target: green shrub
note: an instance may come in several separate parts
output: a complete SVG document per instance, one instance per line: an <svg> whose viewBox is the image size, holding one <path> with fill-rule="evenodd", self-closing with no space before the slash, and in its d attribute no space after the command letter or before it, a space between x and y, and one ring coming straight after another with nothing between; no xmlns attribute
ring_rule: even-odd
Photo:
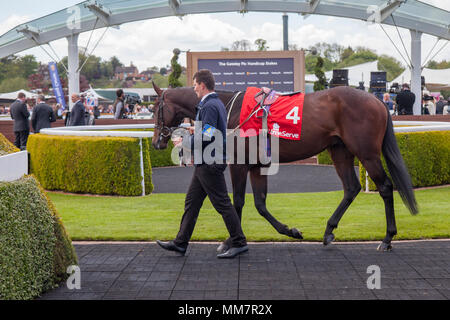
<svg viewBox="0 0 450 320"><path fill-rule="evenodd" d="M129 196L137 196L142 194L140 160L140 148L139 143L140 139L123 137L102 137L56 136L36 134L29 137L27 148L30 154L31 171L37 178L43 187L48 190L62 190L67 192L101 194L111 194ZM151 163L149 149L149 139L142 139L145 183L146 194L150 194L154 188L151 180Z"/></svg>
<svg viewBox="0 0 450 320"><path fill-rule="evenodd" d="M317 160L318 164L330 165L334 165L329 152L327 151L329 150L325 150L323 151L317 155ZM357 166L359 165L359 162L357 158L355 156L354 165Z"/></svg>
<svg viewBox="0 0 450 320"><path fill-rule="evenodd" d="M4 135L0 133L0 156L16 152L21 151L13 145Z"/></svg>
<svg viewBox="0 0 450 320"><path fill-rule="evenodd" d="M174 147L172 141L169 141L167 148L163 150L156 150L151 144L151 139L147 139L149 140L150 151L150 155L152 166L153 167L173 166L177 165L176 164L172 162L171 155L172 150Z"/></svg>
<svg viewBox="0 0 450 320"><path fill-rule="evenodd" d="M450 183L450 131L430 131L427 132L396 133L397 142L401 153L411 178L414 187L423 187L441 185ZM366 172L363 166L360 164L360 179L362 186L365 186ZM369 177L369 190L376 190L375 184ZM383 167L389 175L384 158L382 158Z"/></svg>
<svg viewBox="0 0 450 320"><path fill-rule="evenodd" d="M67 277L66 270L68 266L77 264L76 254L70 240L52 203L47 197L33 176L27 176L12 182L0 182L0 299L32 299L45 291L53 288Z"/></svg>

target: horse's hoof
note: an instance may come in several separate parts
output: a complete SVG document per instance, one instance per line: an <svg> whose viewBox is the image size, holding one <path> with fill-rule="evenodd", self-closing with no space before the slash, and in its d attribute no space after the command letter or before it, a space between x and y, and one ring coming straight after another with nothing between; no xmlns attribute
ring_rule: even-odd
<svg viewBox="0 0 450 320"><path fill-rule="evenodd" d="M298 229L294 228L293 228L290 230L291 236L292 237L296 239L303 239L303 235L302 234Z"/></svg>
<svg viewBox="0 0 450 320"><path fill-rule="evenodd" d="M217 249L217 253L220 254L225 253L229 248L229 246L225 243L221 243Z"/></svg>
<svg viewBox="0 0 450 320"><path fill-rule="evenodd" d="M389 243L390 244L383 242L378 246L377 251L391 251L392 249L392 245Z"/></svg>
<svg viewBox="0 0 450 320"><path fill-rule="evenodd" d="M324 236L323 243L324 245L328 245L329 244L335 240L335 237L333 233L331 233L329 234Z"/></svg>

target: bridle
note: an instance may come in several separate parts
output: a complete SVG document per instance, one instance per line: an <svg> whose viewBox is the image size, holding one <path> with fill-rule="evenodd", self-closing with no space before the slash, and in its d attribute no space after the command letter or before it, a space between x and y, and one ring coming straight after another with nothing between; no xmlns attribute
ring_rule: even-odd
<svg viewBox="0 0 450 320"><path fill-rule="evenodd" d="M161 95L161 98L158 105L158 117L157 122L155 128L159 130L160 132L159 138L158 141L158 145L162 138L166 138L170 136L173 132L173 128L164 125L164 118L163 114L165 105L164 100L165 91L163 91Z"/></svg>
<svg viewBox="0 0 450 320"><path fill-rule="evenodd" d="M179 129L181 127L169 127L164 124L164 116L163 114L164 110L164 106L168 107L167 106L164 101L164 96L166 91L162 91L161 97L157 107L158 107L158 117L156 122L155 129L158 129L160 133L158 138L157 145L158 149L162 139L171 136L171 135L175 129ZM227 117L227 122L228 122L234 103L236 99L242 92L238 91L240 92L235 93L231 99L229 101L226 106L226 110L228 107L231 104ZM234 132L237 128L236 128L232 131Z"/></svg>

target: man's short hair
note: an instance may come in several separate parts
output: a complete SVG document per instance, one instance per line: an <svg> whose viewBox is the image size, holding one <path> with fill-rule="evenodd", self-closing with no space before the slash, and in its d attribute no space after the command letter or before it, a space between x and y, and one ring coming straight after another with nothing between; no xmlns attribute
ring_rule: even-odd
<svg viewBox="0 0 450 320"><path fill-rule="evenodd" d="M26 96L25 93L21 92L19 92L18 95L18 99L22 99L27 97Z"/></svg>
<svg viewBox="0 0 450 320"><path fill-rule="evenodd" d="M39 101L45 101L45 96L43 95L38 95L38 97L37 97Z"/></svg>
<svg viewBox="0 0 450 320"><path fill-rule="evenodd" d="M118 89L116 92L117 97L121 97L123 93L123 90L122 89Z"/></svg>
<svg viewBox="0 0 450 320"><path fill-rule="evenodd" d="M402 86L403 89L410 89L410 87L408 83L404 83Z"/></svg>
<svg viewBox="0 0 450 320"><path fill-rule="evenodd" d="M203 83L204 83L207 89L211 91L214 90L215 86L215 80L213 75L210 70L206 69L202 69L200 70L194 74L193 79L194 81L195 79L198 84Z"/></svg>

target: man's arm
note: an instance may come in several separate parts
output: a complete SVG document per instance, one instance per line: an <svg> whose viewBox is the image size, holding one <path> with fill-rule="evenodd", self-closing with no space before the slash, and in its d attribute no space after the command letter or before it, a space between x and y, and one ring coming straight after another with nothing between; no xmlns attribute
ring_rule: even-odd
<svg viewBox="0 0 450 320"><path fill-rule="evenodd" d="M29 111L28 111L26 103L24 103L23 102L22 107L21 109L22 113L26 119L28 119L30 115Z"/></svg>
<svg viewBox="0 0 450 320"><path fill-rule="evenodd" d="M210 105L212 106L205 107L200 110L200 114L201 114L200 118L202 119L202 140L204 135L210 139L211 139L218 125L218 112L216 108L216 106Z"/></svg>
<svg viewBox="0 0 450 320"><path fill-rule="evenodd" d="M32 128L35 133L36 130L36 121L37 123L36 114L36 110L37 106L36 105L33 109L31 120Z"/></svg>
<svg viewBox="0 0 450 320"><path fill-rule="evenodd" d="M56 120L56 116L54 111L53 108L50 107L50 122L55 122Z"/></svg>

